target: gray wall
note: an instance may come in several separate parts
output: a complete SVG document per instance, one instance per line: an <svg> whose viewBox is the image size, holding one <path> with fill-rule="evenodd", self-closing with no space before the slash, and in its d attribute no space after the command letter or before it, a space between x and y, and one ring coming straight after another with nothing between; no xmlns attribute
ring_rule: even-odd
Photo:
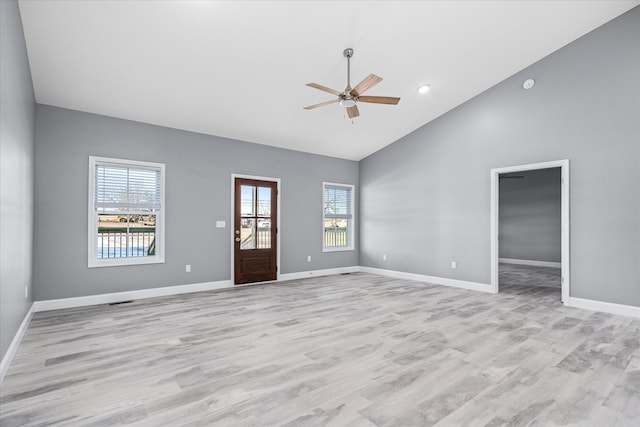
<svg viewBox="0 0 640 427"><path fill-rule="evenodd" d="M499 182L499 258L505 258L538 261L561 262L561 171L559 167L506 174ZM519 176L524 178L505 178L509 176Z"/></svg>
<svg viewBox="0 0 640 427"><path fill-rule="evenodd" d="M286 273L358 265L358 251L322 253L322 181L328 181L358 185L358 163L265 146L42 105L37 105L36 116L35 230L34 287L36 300L52 299L231 279L231 173L281 178L281 272ZM88 159L91 155L166 163L166 230L165 263L138 266L87 268L87 229ZM227 228L215 228L215 220L226 220ZM192 273L185 273L185 264L192 264ZM313 262L306 262L309 254Z"/></svg>
<svg viewBox="0 0 640 427"><path fill-rule="evenodd" d="M20 16L17 1L0 1L0 223L0 358L4 356L13 338L32 303L33 194L34 124L35 100ZM25 287L29 296L25 299Z"/></svg>
<svg viewBox="0 0 640 427"><path fill-rule="evenodd" d="M489 284L490 280L490 169L570 158L571 272L571 296L640 306L640 48L640 6L588 34L389 146L360 162L361 199L360 245L361 265ZM530 76L538 82L532 90L523 90L521 83ZM458 269L450 269L452 259L458 262ZM382 254L388 254L387 262L382 262ZM432 90L430 96L437 96L437 90Z"/></svg>

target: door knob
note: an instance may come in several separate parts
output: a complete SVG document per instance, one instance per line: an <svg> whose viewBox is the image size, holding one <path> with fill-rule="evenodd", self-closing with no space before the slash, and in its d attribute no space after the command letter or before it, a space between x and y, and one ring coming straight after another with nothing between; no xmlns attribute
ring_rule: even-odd
<svg viewBox="0 0 640 427"><path fill-rule="evenodd" d="M236 237L235 240L236 242L240 242L241 239L238 237Z"/></svg>

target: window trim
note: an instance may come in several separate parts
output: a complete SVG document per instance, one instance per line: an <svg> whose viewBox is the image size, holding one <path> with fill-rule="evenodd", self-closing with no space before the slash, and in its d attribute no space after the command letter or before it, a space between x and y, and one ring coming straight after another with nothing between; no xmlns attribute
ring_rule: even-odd
<svg viewBox="0 0 640 427"><path fill-rule="evenodd" d="M152 264L165 263L165 164L142 161L111 158L95 156L89 156L88 203L88 268ZM98 215L95 208L95 168L97 164L107 164L126 167L139 167L160 169L160 209L156 216L156 229L155 234L158 241L155 248L156 254L152 256L98 259L96 255L97 227L97 221Z"/></svg>
<svg viewBox="0 0 640 427"><path fill-rule="evenodd" d="M330 252L353 251L355 250L355 239L356 217L355 194L355 185L349 184L330 182L323 182L322 187L322 252ZM325 241L325 203L324 194L326 186L333 186L349 188L351 189L351 226L348 230L348 237L350 244L347 246L327 247Z"/></svg>

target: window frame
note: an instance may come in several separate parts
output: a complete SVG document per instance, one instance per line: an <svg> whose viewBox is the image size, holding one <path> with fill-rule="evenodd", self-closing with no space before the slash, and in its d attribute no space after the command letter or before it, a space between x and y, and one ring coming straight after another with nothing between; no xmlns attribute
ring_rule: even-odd
<svg viewBox="0 0 640 427"><path fill-rule="evenodd" d="M165 163L160 163L93 156L89 156L88 217L88 268L151 264L164 263L165 245ZM156 213L155 246L155 255L140 257L97 258L96 245L98 234L98 213L95 207L95 201L96 165L109 165L130 168L139 168L156 169L160 171L160 210Z"/></svg>
<svg viewBox="0 0 640 427"><path fill-rule="evenodd" d="M330 252L351 251L355 250L355 239L356 217L355 194L355 185L349 184L330 182L323 182L322 187L322 252ZM351 217L347 229L349 245L343 246L327 247L325 239L326 235L325 230L325 190L327 186L339 187L343 187L350 190Z"/></svg>

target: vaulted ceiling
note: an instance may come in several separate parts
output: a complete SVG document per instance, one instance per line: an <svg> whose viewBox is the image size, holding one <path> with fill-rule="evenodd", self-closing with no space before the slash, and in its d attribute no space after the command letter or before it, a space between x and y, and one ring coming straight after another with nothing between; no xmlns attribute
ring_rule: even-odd
<svg viewBox="0 0 640 427"><path fill-rule="evenodd" d="M19 0L36 99L40 103L263 144L348 159L359 160L393 142L608 21L638 5L640 1L297 1L51 1ZM346 87L346 61L342 53L347 46L354 49L351 68L352 86L372 72L384 80L365 94L402 97L398 106L359 104L360 117L350 120L338 103L307 112L304 106L334 99L332 95L304 85L312 81L341 91ZM419 94L416 89L423 84L431 85L427 94Z"/></svg>

